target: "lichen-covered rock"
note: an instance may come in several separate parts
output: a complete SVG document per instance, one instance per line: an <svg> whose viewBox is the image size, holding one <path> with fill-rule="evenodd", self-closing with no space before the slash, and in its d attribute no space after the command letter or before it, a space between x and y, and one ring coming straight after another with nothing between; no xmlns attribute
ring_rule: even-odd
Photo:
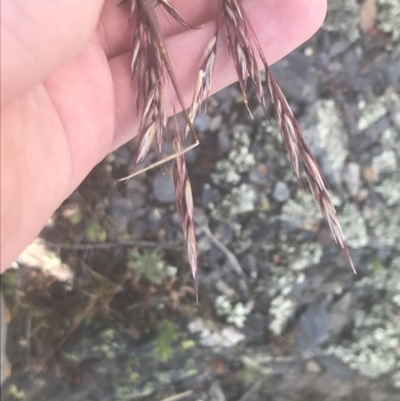
<svg viewBox="0 0 400 401"><path fill-rule="evenodd" d="M351 340L345 340L339 345L329 347L328 353L336 356L351 367L367 377L376 378L388 373L394 373L400 371L400 295L400 257L396 257L385 271L371 269L370 275L358 282L356 286L360 289L373 288L376 294L373 300L366 300L364 307L357 309L354 314L353 327L351 333ZM366 303L370 303L369 308Z"/></svg>
<svg viewBox="0 0 400 401"><path fill-rule="evenodd" d="M211 176L212 182L217 185L226 184L235 185L240 182L241 174L250 171L255 164L254 155L249 151L250 142L250 138L248 133L244 131L235 131L233 135L232 147L227 157L217 162L214 173Z"/></svg>
<svg viewBox="0 0 400 401"><path fill-rule="evenodd" d="M399 25L400 17L400 2L397 0L377 0L378 9L377 26L380 30L390 35L392 40L390 46L396 54L400 54L400 23Z"/></svg>
<svg viewBox="0 0 400 401"><path fill-rule="evenodd" d="M364 218L361 212L355 204L351 203L346 203L345 207L341 211L338 218L342 228L342 230L348 246L355 249L364 247L369 243L369 238L366 227Z"/></svg>
<svg viewBox="0 0 400 401"><path fill-rule="evenodd" d="M358 39L360 35L359 26L359 16L360 8L356 0L337 0L328 2L328 8L327 17L322 27L328 31L343 35L351 42L353 42Z"/></svg>

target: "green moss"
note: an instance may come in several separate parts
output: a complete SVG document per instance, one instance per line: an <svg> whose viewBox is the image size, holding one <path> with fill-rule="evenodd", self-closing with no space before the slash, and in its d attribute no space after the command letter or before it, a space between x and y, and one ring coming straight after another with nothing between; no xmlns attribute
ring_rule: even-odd
<svg viewBox="0 0 400 401"><path fill-rule="evenodd" d="M196 346L196 342L192 340L185 340L181 342L181 347L183 350L187 350L192 348Z"/></svg>
<svg viewBox="0 0 400 401"><path fill-rule="evenodd" d="M92 222L91 224L87 226L85 234L87 240L91 242L105 242L107 239L107 234L104 228L97 222Z"/></svg>
<svg viewBox="0 0 400 401"><path fill-rule="evenodd" d="M14 384L11 384L8 389L8 393L9 397L13 400L22 400L26 399L26 396L24 391L17 388L18 387Z"/></svg>
<svg viewBox="0 0 400 401"><path fill-rule="evenodd" d="M138 382L138 381L140 378L140 374L137 372L131 372L129 376L129 381L134 384L134 383Z"/></svg>
<svg viewBox="0 0 400 401"><path fill-rule="evenodd" d="M186 371L186 376L184 377L192 377L198 374L199 373L198 370L194 369L191 369Z"/></svg>
<svg viewBox="0 0 400 401"><path fill-rule="evenodd" d="M178 327L173 323L168 320L164 319L159 323L158 328L158 333L156 338L154 341L154 350L156 359L160 362L166 362L172 358L173 354L173 342L178 339Z"/></svg>
<svg viewBox="0 0 400 401"><path fill-rule="evenodd" d="M174 267L166 264L163 253L157 250L142 250L140 253L137 249L129 252L128 268L132 271L136 280L147 279L151 284L160 285L167 278L176 276L177 269Z"/></svg>

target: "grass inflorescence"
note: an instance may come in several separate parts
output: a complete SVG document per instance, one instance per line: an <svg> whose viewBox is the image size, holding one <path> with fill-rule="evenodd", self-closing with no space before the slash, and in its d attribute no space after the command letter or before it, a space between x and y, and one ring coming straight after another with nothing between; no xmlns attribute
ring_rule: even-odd
<svg viewBox="0 0 400 401"><path fill-rule="evenodd" d="M138 106L142 111L136 151L134 158L134 167L144 160L154 139L160 152L164 141L171 137L164 135L167 123L167 114L163 88L166 76L170 79L184 113L187 125L181 135L177 130L172 134L172 143L175 157L173 171L177 208L182 224L186 246L186 253L197 288L197 255L193 213L194 213L192 193L184 156L183 142L190 131L198 140L192 123L202 101L209 95L217 52L217 45L220 31L219 23L225 32L225 42L234 64L245 105L251 115L246 94L248 80L252 83L267 120L267 112L264 89L260 77L260 67L265 68L267 88L275 110L275 116L296 177L300 184L300 171L304 170L314 198L334 239L346 253L354 270L335 210L316 160L311 151L283 93L274 78L256 36L241 4L238 0L217 0L221 16L217 24L214 36L210 40L205 49L194 88L191 107L186 112L180 91L155 13L155 7L162 6L171 17L187 28L191 28L168 0L131 0L131 19L136 13L136 26L134 36L131 68L133 76L136 81L136 97ZM257 58L261 60L260 66Z"/></svg>

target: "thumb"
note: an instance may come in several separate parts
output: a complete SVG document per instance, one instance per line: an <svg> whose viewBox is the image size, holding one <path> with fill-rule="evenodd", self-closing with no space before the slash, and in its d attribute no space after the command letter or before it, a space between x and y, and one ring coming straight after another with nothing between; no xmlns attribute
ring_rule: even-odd
<svg viewBox="0 0 400 401"><path fill-rule="evenodd" d="M89 39L97 24L101 9L105 0L36 0L32 1L16 0L2 0L1 11L1 105L12 101L19 97L42 81L64 63L71 59L75 54L81 50Z"/></svg>

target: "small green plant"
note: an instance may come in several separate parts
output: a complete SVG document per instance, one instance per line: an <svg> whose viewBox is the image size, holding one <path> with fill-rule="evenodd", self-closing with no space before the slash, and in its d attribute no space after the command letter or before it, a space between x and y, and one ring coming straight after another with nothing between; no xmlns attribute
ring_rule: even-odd
<svg viewBox="0 0 400 401"><path fill-rule="evenodd" d="M25 399L25 395L24 391L21 390L17 388L18 387L14 384L12 384L8 389L8 394L12 400L21 400Z"/></svg>
<svg viewBox="0 0 400 401"><path fill-rule="evenodd" d="M156 338L154 341L154 348L156 359L161 362L167 362L171 358L173 354L173 350L172 343L178 339L178 327L173 323L168 320L164 319L158 324L158 333Z"/></svg>
<svg viewBox="0 0 400 401"><path fill-rule="evenodd" d="M135 279L139 281L144 278L152 284L159 285L168 277L174 277L176 274L176 268L165 263L163 253L157 250L144 250L142 251L134 250L130 252L128 266L133 272Z"/></svg>
<svg viewBox="0 0 400 401"><path fill-rule="evenodd" d="M93 242L105 242L107 239L107 234L104 228L97 222L93 222L86 228L86 232L85 234L88 241Z"/></svg>

